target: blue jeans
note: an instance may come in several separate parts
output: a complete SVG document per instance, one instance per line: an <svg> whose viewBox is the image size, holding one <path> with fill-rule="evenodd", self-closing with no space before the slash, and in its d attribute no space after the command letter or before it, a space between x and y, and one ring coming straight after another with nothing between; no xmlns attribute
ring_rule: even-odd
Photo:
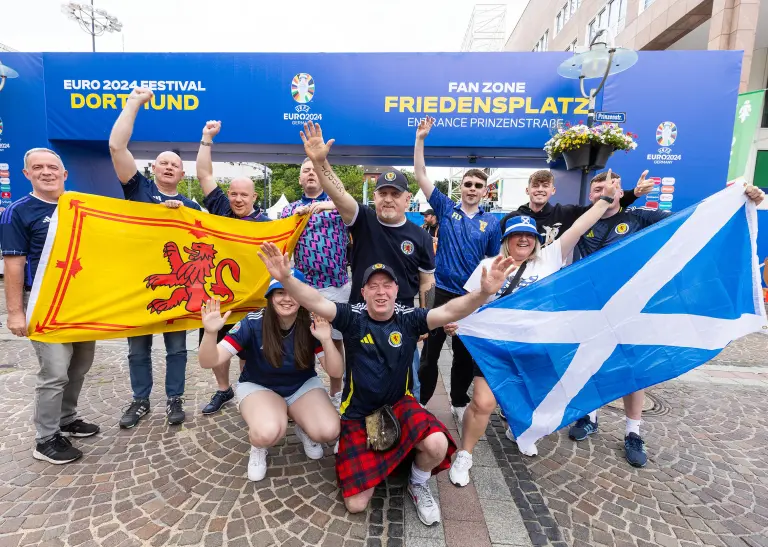
<svg viewBox="0 0 768 547"><path fill-rule="evenodd" d="M134 399L148 399L152 389L153 384L151 354L153 335L148 335L128 337L129 354L128 358L132 390ZM186 339L186 331L163 333L166 350L166 367L165 388L167 397L183 396L185 385L185 376L187 360Z"/></svg>
<svg viewBox="0 0 768 547"><path fill-rule="evenodd" d="M411 392L416 400L420 402L420 389L421 385L420 380L418 374L420 363L420 357L418 347L415 350L412 365L412 371L413 384Z"/></svg>

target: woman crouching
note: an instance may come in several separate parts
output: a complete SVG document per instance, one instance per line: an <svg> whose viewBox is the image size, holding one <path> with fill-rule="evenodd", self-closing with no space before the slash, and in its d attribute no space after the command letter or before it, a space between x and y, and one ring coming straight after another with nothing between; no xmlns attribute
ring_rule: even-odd
<svg viewBox="0 0 768 547"><path fill-rule="evenodd" d="M248 480L259 481L265 477L267 469L267 448L277 444L285 437L289 416L296 423L295 431L309 459L323 458L323 443L335 441L340 432L340 418L315 370L315 356L319 357L320 363L331 377L340 378L343 373L342 356L333 343L330 324L318 316L311 318L309 312L286 293L279 282L272 279L266 293L267 305L263 310L249 314L234 326L220 343L216 344L216 335L226 322L230 312L221 315L219 301L213 300L204 305L201 312L205 333L199 349L199 362L202 368L213 368L226 364L233 355L241 355L245 360L245 365L235 389L235 397L241 414L247 425L251 448L248 470ZM294 269L293 276L303 281L302 273Z"/></svg>

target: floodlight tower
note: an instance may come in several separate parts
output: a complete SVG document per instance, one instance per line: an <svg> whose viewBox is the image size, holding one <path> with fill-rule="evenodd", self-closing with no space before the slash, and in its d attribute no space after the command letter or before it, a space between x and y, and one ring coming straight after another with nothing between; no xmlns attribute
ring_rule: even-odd
<svg viewBox="0 0 768 547"><path fill-rule="evenodd" d="M488 52L501 51L504 45L506 30L506 20L507 4L476 4L474 8L466 30L461 48L461 52ZM451 167L449 171L449 184L448 189L450 198L457 201L460 196L460 187L463 176L467 169Z"/></svg>
<svg viewBox="0 0 768 547"><path fill-rule="evenodd" d="M91 35L92 39L92 51L96 52L95 43L95 37L100 36L107 32L121 32L122 28L122 23L116 18L104 10L95 8L92 0L90 4L82 3L70 2L62 4L61 10L68 18L77 21L82 30Z"/></svg>

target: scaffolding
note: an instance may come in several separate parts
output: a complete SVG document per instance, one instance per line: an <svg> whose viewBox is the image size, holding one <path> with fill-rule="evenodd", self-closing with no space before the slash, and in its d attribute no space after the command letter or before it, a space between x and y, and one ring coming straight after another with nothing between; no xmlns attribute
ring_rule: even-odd
<svg viewBox="0 0 768 547"><path fill-rule="evenodd" d="M462 52L487 52L502 51L506 36L506 20L507 4L475 4L461 47ZM449 196L456 201L460 198L460 192L461 182L467 169L452 167L449 171L448 184ZM492 173L490 169L482 169L487 173Z"/></svg>

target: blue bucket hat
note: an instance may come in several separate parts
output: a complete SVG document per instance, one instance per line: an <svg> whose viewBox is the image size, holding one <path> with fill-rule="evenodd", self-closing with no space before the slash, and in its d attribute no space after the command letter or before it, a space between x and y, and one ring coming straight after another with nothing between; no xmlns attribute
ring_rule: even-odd
<svg viewBox="0 0 768 547"><path fill-rule="evenodd" d="M506 238L513 233L530 233L536 235L540 243L544 243L544 237L538 232L535 221L532 217L523 215L518 215L513 217L512 217L507 221L506 228L501 238L502 242Z"/></svg>
<svg viewBox="0 0 768 547"><path fill-rule="evenodd" d="M271 292L277 289L283 289L283 285L277 280L272 277L265 294L265 298L268 297ZM300 271L295 268L291 270L291 276L302 282L305 282L305 278L304 274Z"/></svg>

